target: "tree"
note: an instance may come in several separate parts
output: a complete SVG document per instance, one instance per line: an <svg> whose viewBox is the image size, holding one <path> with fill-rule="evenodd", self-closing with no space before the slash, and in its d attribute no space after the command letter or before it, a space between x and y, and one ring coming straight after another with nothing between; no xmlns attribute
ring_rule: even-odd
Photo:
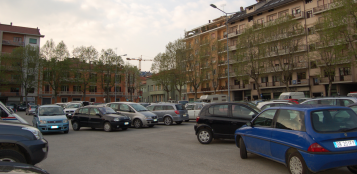
<svg viewBox="0 0 357 174"><path fill-rule="evenodd" d="M54 92L54 96L57 97L62 85L67 82L68 82L69 78L69 71L71 63L69 59L68 60L69 55L69 51L68 51L66 46L62 40L57 46L52 39L50 41L49 39L41 49L41 56L43 59L42 65L43 65L42 83L45 85L49 85L52 89Z"/></svg>
<svg viewBox="0 0 357 174"><path fill-rule="evenodd" d="M128 89L129 94L130 92L130 97L131 101L135 101L133 99L133 94L137 89L137 92L140 91L141 81L140 75L140 71L137 67L132 65L127 64L123 66L123 70L122 70L126 76L125 78Z"/></svg>
<svg viewBox="0 0 357 174"><path fill-rule="evenodd" d="M171 87L173 84L173 75L174 63L166 53L159 53L156 57L155 55L154 61L152 65L151 70L153 71L152 80L156 82L157 85L161 85L163 89L167 94L166 99L168 102L169 98L169 92L171 91Z"/></svg>
<svg viewBox="0 0 357 174"><path fill-rule="evenodd" d="M78 59L74 62L73 66L74 79L74 83L78 84L81 88L73 89L83 93L83 101L85 101L86 95L87 90L89 90L89 86L92 81L93 83L93 78L90 78L94 70L92 67L92 62L94 63L98 58L98 51L92 46L86 47L82 46L80 47L76 47L73 51L73 56Z"/></svg>

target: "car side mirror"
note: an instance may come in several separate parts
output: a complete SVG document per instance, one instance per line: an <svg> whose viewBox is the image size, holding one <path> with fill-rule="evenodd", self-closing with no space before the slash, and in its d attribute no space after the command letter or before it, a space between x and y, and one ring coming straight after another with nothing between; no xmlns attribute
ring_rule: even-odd
<svg viewBox="0 0 357 174"><path fill-rule="evenodd" d="M251 122L247 122L246 125L252 127L252 126Z"/></svg>
<svg viewBox="0 0 357 174"><path fill-rule="evenodd" d="M5 118L8 117L8 113L7 113L3 110L1 110L1 118Z"/></svg>

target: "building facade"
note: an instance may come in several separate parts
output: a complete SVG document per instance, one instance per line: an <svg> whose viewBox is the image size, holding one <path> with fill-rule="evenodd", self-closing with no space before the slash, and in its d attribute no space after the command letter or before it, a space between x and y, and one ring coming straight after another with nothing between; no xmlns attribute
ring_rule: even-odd
<svg viewBox="0 0 357 174"><path fill-rule="evenodd" d="M188 57L187 71L198 71L191 74L202 74L200 78L188 80L187 92L189 100L196 100L202 95L217 93L230 95L231 100L236 101L262 98L267 99L277 99L282 92L286 92L288 87L290 92L304 92L306 97L327 96L328 88L327 65L321 62L317 52L325 46L316 40L316 35L322 30L319 26L323 13L331 9L334 2L330 0L305 0L301 1L293 0L265 0L245 8L241 7L239 12L226 18L225 16L215 19L206 24L186 32L185 37L186 45L191 51ZM355 90L357 86L357 80L356 67L351 64L352 60L347 60L339 63L334 67L331 91L331 95L344 95ZM255 58L249 56L253 49L264 53L259 53L256 58L261 60L260 64L254 72L252 68L248 72L244 72L244 65L252 67L252 63L248 63ZM273 28L277 25L286 26L287 21L294 24L291 30L281 32L272 36L268 34L269 28ZM243 36L247 40L247 34L243 34L249 29L255 36L260 35L256 43L241 45ZM289 38L295 45L289 46L283 46ZM199 84L196 99L194 87ZM280 75L289 70L289 75ZM254 74L258 74L256 80L252 78ZM225 23L228 19L228 32ZM227 50L229 54L229 64L227 57ZM288 15L290 19L283 21ZM231 93L228 94L228 85ZM279 30L279 26L274 29ZM290 59L294 62L286 61ZM286 66L291 68L286 70Z"/></svg>

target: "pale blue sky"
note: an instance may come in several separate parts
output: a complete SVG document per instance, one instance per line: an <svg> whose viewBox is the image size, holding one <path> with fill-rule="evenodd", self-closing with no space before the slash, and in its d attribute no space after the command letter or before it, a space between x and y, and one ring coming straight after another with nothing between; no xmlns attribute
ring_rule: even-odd
<svg viewBox="0 0 357 174"><path fill-rule="evenodd" d="M223 14L209 5L213 3L219 7L223 4L226 4L224 10L228 12L239 11L240 6L246 7L257 2L253 0L199 0L195 1L183 0L91 0L0 0L0 23L5 24L9 24L13 21L13 25L38 28L45 38L41 39L41 47L47 40L52 39L57 43L63 40L66 44L70 52L76 47L93 45L98 51L109 48L117 49L117 55L127 54L131 58L135 58L143 55L143 58L150 59L154 58L159 52L163 52L167 43L176 39L184 36L184 30L188 30L207 23L208 21L218 17ZM148 71L151 67L151 62L142 62L142 70ZM138 61L130 61L131 64L138 65Z"/></svg>

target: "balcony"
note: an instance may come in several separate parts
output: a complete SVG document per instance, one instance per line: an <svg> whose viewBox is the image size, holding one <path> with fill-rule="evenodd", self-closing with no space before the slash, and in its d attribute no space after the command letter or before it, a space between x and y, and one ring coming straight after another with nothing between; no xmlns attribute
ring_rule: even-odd
<svg viewBox="0 0 357 174"><path fill-rule="evenodd" d="M352 75L345 75L343 76L336 76L335 78L335 82L351 82L352 80Z"/></svg>
<svg viewBox="0 0 357 174"><path fill-rule="evenodd" d="M229 88L226 86L219 86L218 90L227 90Z"/></svg>
<svg viewBox="0 0 357 174"><path fill-rule="evenodd" d="M300 13L296 13L292 14L293 19L300 19L305 18L305 12L303 11L298 12Z"/></svg>
<svg viewBox="0 0 357 174"><path fill-rule="evenodd" d="M201 91L211 91L211 88L209 87L207 88L201 88Z"/></svg>
<svg viewBox="0 0 357 174"><path fill-rule="evenodd" d="M2 40L2 44L4 45L19 46L24 46L24 42L15 41L7 40Z"/></svg>
<svg viewBox="0 0 357 174"><path fill-rule="evenodd" d="M251 85L249 84L244 84L242 85L232 85L231 84L230 89L235 90L246 90L251 89Z"/></svg>
<svg viewBox="0 0 357 174"><path fill-rule="evenodd" d="M292 80L291 83L292 86L297 85L309 85L309 79L302 79L300 80Z"/></svg>
<svg viewBox="0 0 357 174"><path fill-rule="evenodd" d="M227 77L227 73L221 73L217 75L219 76L217 77L222 78L226 78Z"/></svg>
<svg viewBox="0 0 357 174"><path fill-rule="evenodd" d="M321 13L328 10L329 8L329 4L326 4L313 8L313 13L314 15L317 14Z"/></svg>
<svg viewBox="0 0 357 174"><path fill-rule="evenodd" d="M21 96L21 92L0 92L0 96L5 97L10 97Z"/></svg>
<svg viewBox="0 0 357 174"><path fill-rule="evenodd" d="M230 44L229 46L229 50L232 51L236 50L237 48L236 44Z"/></svg>
<svg viewBox="0 0 357 174"><path fill-rule="evenodd" d="M271 57L284 55L289 54L294 54L300 52L307 51L307 49L306 45L298 45L300 46L295 46L291 48L275 50L272 51L267 53L264 57Z"/></svg>
<svg viewBox="0 0 357 174"><path fill-rule="evenodd" d="M239 29L241 30L235 29L229 33L228 34L228 38L231 38L242 34L245 30L246 29Z"/></svg>
<svg viewBox="0 0 357 174"><path fill-rule="evenodd" d="M227 60L223 60L218 62L218 66L222 66L227 65Z"/></svg>

